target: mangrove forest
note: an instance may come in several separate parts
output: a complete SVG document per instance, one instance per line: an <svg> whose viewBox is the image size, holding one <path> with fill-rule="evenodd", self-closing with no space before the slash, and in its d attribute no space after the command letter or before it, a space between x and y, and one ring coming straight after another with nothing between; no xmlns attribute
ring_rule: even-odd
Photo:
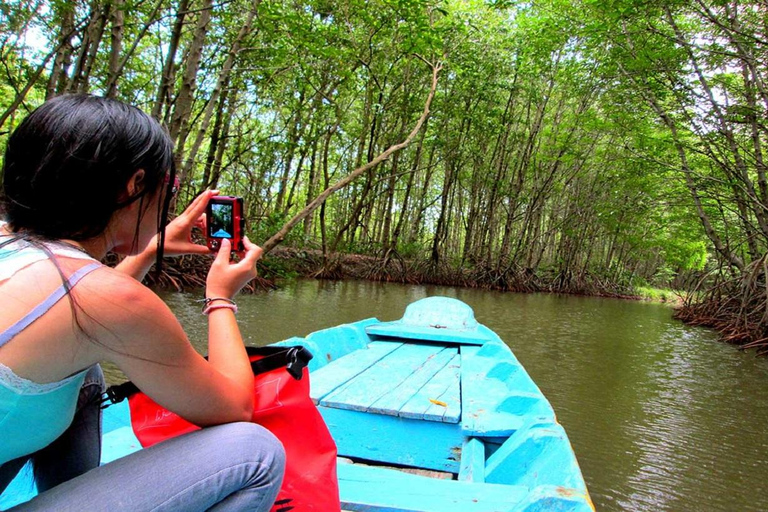
<svg viewBox="0 0 768 512"><path fill-rule="evenodd" d="M122 99L161 119L175 143L175 164L182 183L177 212L207 187L244 198L251 240L281 247L263 262L265 275L303 274L329 278L355 277L394 281L454 284L517 291L542 291L635 297L643 288L679 289L684 300L676 315L689 322L716 327L728 341L768 351L768 186L765 151L768 144L768 4L763 0L538 0L533 2L434 0L7 0L0 5L0 147L26 114L51 96L80 91ZM167 269L166 284L185 286L196 282L192 259Z"/></svg>

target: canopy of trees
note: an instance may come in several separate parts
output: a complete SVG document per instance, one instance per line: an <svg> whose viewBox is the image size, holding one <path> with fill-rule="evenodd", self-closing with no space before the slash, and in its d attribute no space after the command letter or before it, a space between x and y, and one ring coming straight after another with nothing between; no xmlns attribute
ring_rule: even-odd
<svg viewBox="0 0 768 512"><path fill-rule="evenodd" d="M630 0L544 0L535 2L436 0L219 0L5 0L0 7L0 144L28 111L53 95L79 90L119 98L137 105L165 122L176 144L176 160L182 180L181 204L209 186L245 198L251 230L257 240L265 239L323 190L408 135L424 108L435 62L443 65L429 116L410 145L335 194L287 236L287 243L300 247L378 255L393 254L437 266L483 269L497 279L543 279L564 290L590 283L626 288L639 282L680 283L709 267L737 274L765 256L768 245L768 185L763 150L766 139L768 28L765 0L634 1Z"/></svg>

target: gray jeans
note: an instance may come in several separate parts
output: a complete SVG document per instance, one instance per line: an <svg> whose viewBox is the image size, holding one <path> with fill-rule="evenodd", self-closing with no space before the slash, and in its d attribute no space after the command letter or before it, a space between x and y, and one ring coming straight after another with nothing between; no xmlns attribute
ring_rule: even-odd
<svg viewBox="0 0 768 512"><path fill-rule="evenodd" d="M16 512L53 510L60 511L179 511L190 512L207 510L224 511L269 511L282 484L285 462L283 447L269 431L254 423L232 423L203 429L153 446L99 467L101 447L101 419L100 402L105 383L98 364L86 376L78 401L76 414L70 427L53 443L35 454L8 462L0 467L0 490L4 489L24 464L31 458L39 495L30 501L10 509Z"/></svg>

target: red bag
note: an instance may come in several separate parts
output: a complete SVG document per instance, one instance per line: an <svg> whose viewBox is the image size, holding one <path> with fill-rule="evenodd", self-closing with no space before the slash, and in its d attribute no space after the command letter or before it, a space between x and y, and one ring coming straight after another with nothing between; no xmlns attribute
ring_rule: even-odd
<svg viewBox="0 0 768 512"><path fill-rule="evenodd" d="M272 512L298 512L309 511L328 512L340 510L340 505L336 467L336 446L324 421L309 395L309 374L306 365L312 356L305 347L247 347L255 377L255 404L252 420L270 430L283 444L286 454L286 470L283 484L273 507ZM133 431L144 448L170 438L194 431L200 428L157 404L129 382L107 390L110 401L117 402L128 396Z"/></svg>

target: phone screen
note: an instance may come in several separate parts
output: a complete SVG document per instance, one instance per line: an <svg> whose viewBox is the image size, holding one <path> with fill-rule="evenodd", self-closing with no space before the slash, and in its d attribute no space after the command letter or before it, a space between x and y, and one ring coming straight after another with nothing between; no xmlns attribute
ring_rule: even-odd
<svg viewBox="0 0 768 512"><path fill-rule="evenodd" d="M234 234L233 213L233 204L227 204L213 203L211 206L211 218L207 220L208 225L209 237L222 238L233 238Z"/></svg>

